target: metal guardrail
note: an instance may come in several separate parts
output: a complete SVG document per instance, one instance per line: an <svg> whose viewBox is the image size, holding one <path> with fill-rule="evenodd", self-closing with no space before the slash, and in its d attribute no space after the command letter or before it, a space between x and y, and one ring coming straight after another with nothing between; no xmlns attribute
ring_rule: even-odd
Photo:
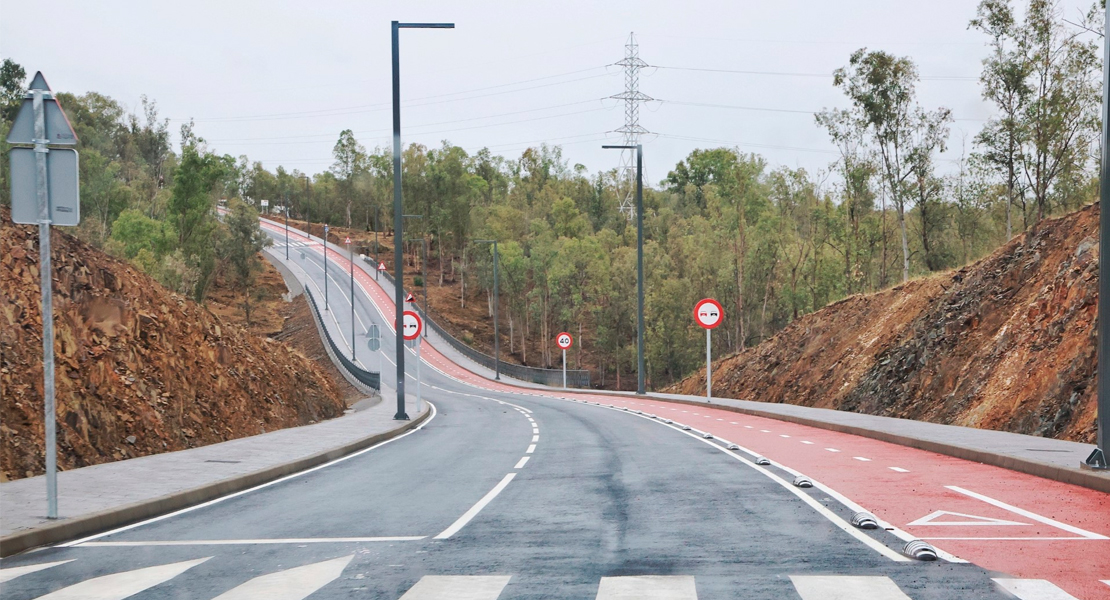
<svg viewBox="0 0 1110 600"><path fill-rule="evenodd" d="M519 365L500 361L500 372L515 379L561 388L563 381L563 369L549 369ZM471 360L491 370L496 370L497 366L495 358L473 348L449 333L421 310L419 306L413 306L414 310L422 316L427 326L456 350ZM567 369L567 387L590 388L590 374L588 370L573 370ZM393 277L387 272L381 272L391 284L396 285ZM364 255L363 260L375 266L377 265L373 258Z"/></svg>
<svg viewBox="0 0 1110 600"><path fill-rule="evenodd" d="M338 360L346 371L359 382L375 390L381 391L381 373L367 371L357 366L349 359L345 355L334 342L329 333L326 326L323 326L323 319L310 289L306 286L304 291L309 301L310 306L318 322L333 356Z"/></svg>

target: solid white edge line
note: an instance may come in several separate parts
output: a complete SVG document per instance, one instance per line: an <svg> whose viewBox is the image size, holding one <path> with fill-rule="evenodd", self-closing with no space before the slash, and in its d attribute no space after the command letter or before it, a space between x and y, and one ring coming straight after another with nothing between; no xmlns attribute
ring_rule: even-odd
<svg viewBox="0 0 1110 600"><path fill-rule="evenodd" d="M431 413L421 424L411 430L393 438L380 442L369 447L320 465L267 482L251 488L219 497L209 501L182 509L163 515L73 541L55 545L54 547L73 547L94 540L133 529L203 508L302 476L354 458L385 445L402 439L420 430L435 418L438 411L433 403L426 401L429 406Z"/></svg>
<svg viewBox="0 0 1110 600"><path fill-rule="evenodd" d="M1039 515L1030 511L1013 506L1002 501L956 486L945 486L946 488L982 501L1025 517L1093 540L1106 540L1110 537L1089 531Z"/></svg>
<svg viewBox="0 0 1110 600"><path fill-rule="evenodd" d="M997 578L991 578L997 585L1021 600L1080 600L1047 580L1041 579Z"/></svg>
<svg viewBox="0 0 1110 600"><path fill-rule="evenodd" d="M266 545L289 544L342 543L397 542L406 541L416 541L423 540L427 536L395 536L391 537L361 537L339 538L303 538L269 539L185 540L155 541L86 542L80 544L80 547L135 547L158 546L196 546L219 545Z"/></svg>
<svg viewBox="0 0 1110 600"><path fill-rule="evenodd" d="M457 520L442 532L433 538L438 540L450 538L463 528L511 482L516 475L516 472L510 472L491 490Z"/></svg>
<svg viewBox="0 0 1110 600"><path fill-rule="evenodd" d="M518 462L514 468L518 470L522 468L529 461L530 457L528 456L523 456Z"/></svg>

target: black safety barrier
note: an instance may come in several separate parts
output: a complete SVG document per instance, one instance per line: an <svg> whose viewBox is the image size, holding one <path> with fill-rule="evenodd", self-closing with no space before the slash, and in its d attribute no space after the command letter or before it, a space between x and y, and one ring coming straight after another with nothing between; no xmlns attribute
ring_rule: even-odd
<svg viewBox="0 0 1110 600"><path fill-rule="evenodd" d="M323 319L311 292L306 285L305 292L310 306L324 334L326 342L332 351L332 355L338 359L345 370L358 381L371 388L380 391L381 387L381 373L367 371L357 366L349 359L345 355L335 343L331 337L324 323Z"/></svg>

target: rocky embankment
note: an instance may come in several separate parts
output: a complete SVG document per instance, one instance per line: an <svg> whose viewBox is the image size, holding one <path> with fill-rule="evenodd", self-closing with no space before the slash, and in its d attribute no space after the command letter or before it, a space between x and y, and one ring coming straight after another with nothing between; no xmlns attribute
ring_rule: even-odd
<svg viewBox="0 0 1110 600"><path fill-rule="evenodd" d="M716 362L713 393L724 397L829 408L1087 442L1094 442L1096 407L1096 306L1098 298L1098 207L1097 203L1061 218L1043 221L984 259L959 270L921 279L876 294L852 296L800 319L760 345ZM704 394L704 369L667 390L677 393Z"/></svg>
<svg viewBox="0 0 1110 600"><path fill-rule="evenodd" d="M342 415L345 405L331 378L317 364L285 344L263 337L220 319L203 306L171 293L133 266L105 254L56 229L52 236L59 466L64 469L204 445ZM12 225L7 211L0 215L0 470L8 480L41 473L44 467L43 449L42 348L37 228Z"/></svg>

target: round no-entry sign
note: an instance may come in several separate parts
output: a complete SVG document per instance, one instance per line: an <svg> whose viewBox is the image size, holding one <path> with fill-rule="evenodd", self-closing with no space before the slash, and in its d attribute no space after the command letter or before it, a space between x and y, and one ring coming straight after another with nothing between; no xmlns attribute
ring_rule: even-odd
<svg viewBox="0 0 1110 600"><path fill-rule="evenodd" d="M402 313L403 322L402 320L403 338L406 340L415 340L420 336L422 329L422 320L416 312L407 310Z"/></svg>
<svg viewBox="0 0 1110 600"><path fill-rule="evenodd" d="M557 345L560 349L565 350L569 349L573 344L573 339L571 335L566 332L562 332L557 335L556 340Z"/></svg>
<svg viewBox="0 0 1110 600"><path fill-rule="evenodd" d="M695 319L700 326L706 329L712 329L717 327L723 320L723 310L721 305L715 300L706 298L700 301L696 304L694 311Z"/></svg>

